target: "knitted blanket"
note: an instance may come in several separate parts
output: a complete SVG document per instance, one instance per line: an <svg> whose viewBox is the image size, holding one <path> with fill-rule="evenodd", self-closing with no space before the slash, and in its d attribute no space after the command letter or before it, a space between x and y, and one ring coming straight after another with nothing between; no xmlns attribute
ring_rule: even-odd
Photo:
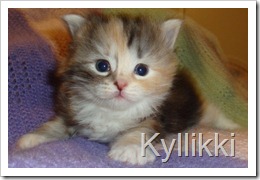
<svg viewBox="0 0 260 180"><path fill-rule="evenodd" d="M20 136L38 127L54 115L53 106L53 89L52 75L57 64L61 62L67 55L67 45L71 40L63 23L59 19L60 15L67 13L87 13L94 10L98 13L114 13L118 10L110 9L103 10L79 9L9 9L8 26L8 34L9 38L8 49L8 131L9 153L9 168L40 167L85 167L140 167L117 162L108 158L107 153L109 149L108 145L90 141L81 137L74 137L70 139L43 144L37 147L23 151L18 151L15 147L15 143ZM186 20L177 41L175 50L180 60L182 67L189 69L208 99L222 109L226 115L244 127L247 127L247 101L233 88L239 86L228 81L232 78L219 59L226 58L222 51L214 36L191 20ZM210 144L208 147L213 154L212 158L204 151L203 156L191 156L192 152L189 149L189 156L178 156L178 149L174 148L168 163L164 163L160 160L166 156L160 145L156 146L159 150L161 157L157 157L156 161L141 167L164 167L168 168L187 167L247 167L247 130L226 131L214 129L206 127L197 126L185 132L188 133L203 133L203 142L210 138L214 139L216 132L220 136L219 143L225 138L230 140L224 148L225 148L230 155L231 145L231 139L235 139L235 156L227 156L220 150L219 156L214 155L214 144ZM157 18L164 18L178 16L170 10L161 11L155 10L143 10L143 12L153 15L158 15ZM172 138L177 139L177 134L168 137L170 142ZM131 10L131 12L138 13L138 10ZM230 136L231 133L235 133L235 137Z"/></svg>

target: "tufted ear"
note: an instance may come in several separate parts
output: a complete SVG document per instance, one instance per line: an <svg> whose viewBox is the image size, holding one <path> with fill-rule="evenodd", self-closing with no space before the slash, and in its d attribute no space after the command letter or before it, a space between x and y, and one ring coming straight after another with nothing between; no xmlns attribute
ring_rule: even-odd
<svg viewBox="0 0 260 180"><path fill-rule="evenodd" d="M69 28L72 35L73 37L77 31L82 25L83 24L86 22L86 19L83 17L79 15L73 14L66 14L68 15L65 15L62 17L64 21L65 20L68 25Z"/></svg>
<svg viewBox="0 0 260 180"><path fill-rule="evenodd" d="M168 20L162 23L161 27L162 31L163 37L165 40L168 46L172 49L173 49L175 42L179 33L180 28L182 23L182 20L178 19L172 19Z"/></svg>

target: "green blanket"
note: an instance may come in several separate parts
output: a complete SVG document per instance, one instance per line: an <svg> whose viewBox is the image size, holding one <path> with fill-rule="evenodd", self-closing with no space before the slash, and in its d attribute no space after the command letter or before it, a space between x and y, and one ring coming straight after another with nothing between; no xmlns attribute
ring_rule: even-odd
<svg viewBox="0 0 260 180"><path fill-rule="evenodd" d="M202 92L207 101L212 103L219 107L226 116L230 119L244 127L247 127L248 115L248 110L247 103L240 95L236 93L229 79L227 71L221 60L226 58L215 36L211 33L190 19L185 17L182 27L175 46L175 51L180 62L180 68L185 68L190 72L197 84L198 89ZM108 14L127 13L134 15L142 14L151 16L157 20L163 20L171 18L183 18L182 14L164 9L105 9L103 12Z"/></svg>

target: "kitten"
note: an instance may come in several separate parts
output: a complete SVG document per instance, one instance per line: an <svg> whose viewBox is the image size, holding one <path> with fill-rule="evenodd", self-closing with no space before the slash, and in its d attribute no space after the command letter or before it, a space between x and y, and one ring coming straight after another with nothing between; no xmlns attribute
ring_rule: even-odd
<svg viewBox="0 0 260 180"><path fill-rule="evenodd" d="M19 148L24 149L33 147L45 142L68 138L75 135L86 137L91 140L110 143L111 148L108 154L112 159L133 164L144 164L155 160L155 155L147 149L146 157L142 157L140 149L141 133L145 133L148 138L158 131L162 136L170 132L179 132L195 124L205 116L204 102L198 94L187 73L178 70L178 63L174 53L174 45L183 21L176 19L171 19L164 22L156 22L144 17L131 17L124 15L113 16L92 15L85 18L78 15L69 14L64 17L73 39L71 46L71 55L63 65L58 70L60 77L60 82L57 95L56 116L36 130L21 137L17 144Z"/></svg>

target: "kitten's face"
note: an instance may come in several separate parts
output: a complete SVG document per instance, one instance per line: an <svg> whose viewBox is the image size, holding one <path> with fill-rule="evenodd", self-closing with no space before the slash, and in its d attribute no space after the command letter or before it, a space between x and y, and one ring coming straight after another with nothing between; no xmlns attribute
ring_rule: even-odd
<svg viewBox="0 0 260 180"><path fill-rule="evenodd" d="M74 52L71 59L71 64L69 68L70 74L73 80L72 89L76 90L81 96L103 107L119 110L126 109L137 103L152 103L161 102L167 94L172 84L173 77L176 70L176 61L173 57L173 51L165 39L167 35L163 31L160 25L153 24L146 20L138 18L134 19L120 18L95 17L88 20L81 19L82 21L77 31L74 32L74 42L73 47Z"/></svg>

